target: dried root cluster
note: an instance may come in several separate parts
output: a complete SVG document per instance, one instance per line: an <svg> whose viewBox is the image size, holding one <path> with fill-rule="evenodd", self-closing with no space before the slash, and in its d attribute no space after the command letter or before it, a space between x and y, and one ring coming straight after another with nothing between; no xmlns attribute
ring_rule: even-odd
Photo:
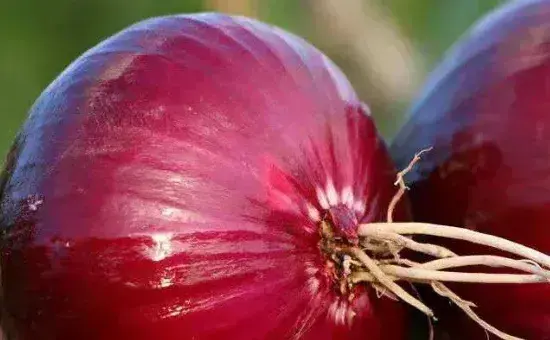
<svg viewBox="0 0 550 340"><path fill-rule="evenodd" d="M393 211L407 189L404 180L404 175L411 170L422 154L429 150L424 150L417 154L407 167L399 173L395 183L400 188L388 207L387 222L362 224L358 230L359 241L352 242L339 238L333 231L330 221L322 221L321 226L322 241L321 246L324 252L330 256L330 261L340 272L340 288L343 294L349 292L349 288L359 284L368 284L375 288L379 294L408 303L428 316L430 320L437 320L433 311L419 299L401 286L400 282L429 285L436 293L449 299L488 332L502 339L521 339L500 331L483 320L474 311L475 304L461 298L445 285L445 282L464 282L484 284L498 283L513 284L550 283L550 256L512 241L463 228L414 222L393 222ZM510 254L510 257L489 255L475 255L461 256L446 248L438 245L418 242L413 239L412 235L422 235L466 241L497 249ZM479 266L509 268L513 273L506 274L459 272L461 267ZM430 256L434 259L421 264L401 257L400 254L404 249Z"/></svg>

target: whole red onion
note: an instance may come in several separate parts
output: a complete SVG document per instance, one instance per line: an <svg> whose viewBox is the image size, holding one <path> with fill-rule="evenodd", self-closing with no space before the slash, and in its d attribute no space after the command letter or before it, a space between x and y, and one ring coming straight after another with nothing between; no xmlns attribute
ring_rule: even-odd
<svg viewBox="0 0 550 340"><path fill-rule="evenodd" d="M10 339L358 339L404 339L406 319L402 305L385 298L377 298L371 289L356 288L353 294L342 294L329 257L319 248L319 221L330 220L343 237L353 238L359 222L382 220L393 191L394 168L368 114L343 74L321 53L302 40L279 29L248 19L215 14L196 14L149 19L132 26L96 46L70 65L39 97L12 148L0 186L1 212L2 327Z"/></svg>
<svg viewBox="0 0 550 340"><path fill-rule="evenodd" d="M434 223L461 226L513 240L548 254L550 250L550 110L550 1L518 1L505 6L482 21L454 48L432 75L421 96L414 105L410 118L393 143L392 154L399 166L405 165L414 153L426 147L434 147L411 173L411 195L415 220ZM457 284L450 286L463 298L476 304L478 314L492 325L513 335L527 339L550 339L550 284L501 285ZM437 314L448 330L451 339L485 339L486 335L480 327L456 309L450 311L447 302ZM445 243L461 254L486 253L486 250L459 242Z"/></svg>

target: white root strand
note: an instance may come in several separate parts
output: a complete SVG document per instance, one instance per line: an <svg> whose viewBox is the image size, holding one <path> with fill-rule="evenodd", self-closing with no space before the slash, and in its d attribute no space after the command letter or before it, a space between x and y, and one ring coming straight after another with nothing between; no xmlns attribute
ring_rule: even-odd
<svg viewBox="0 0 550 340"><path fill-rule="evenodd" d="M371 252L381 254L385 254L389 253L388 246L385 244L374 244L370 242L362 242L361 245L362 248Z"/></svg>
<svg viewBox="0 0 550 340"><path fill-rule="evenodd" d="M442 283L439 283L435 282L430 284L436 293L440 294L440 295L444 293L446 295L441 295L448 298L455 303L460 304L474 308L478 306L474 303L470 301L462 299L461 297L456 294L446 286Z"/></svg>
<svg viewBox="0 0 550 340"><path fill-rule="evenodd" d="M399 234L390 232L376 232L378 233L369 235L369 238L381 240L387 240L395 243L400 246L422 253L432 256L440 258L453 257L457 255L445 247L417 242L409 238Z"/></svg>
<svg viewBox="0 0 550 340"><path fill-rule="evenodd" d="M387 275L399 278L401 280L411 280L423 282L436 281L459 282L463 283L504 284L540 283L548 282L547 278L536 275L510 274L496 274L476 273L454 272L447 272L443 271L418 268L407 268L394 265L383 265L379 268Z"/></svg>
<svg viewBox="0 0 550 340"><path fill-rule="evenodd" d="M400 259L384 259L378 260L378 263L381 264L397 264L406 266L410 267L414 267L422 265L422 263L417 262L406 259L398 258Z"/></svg>
<svg viewBox="0 0 550 340"><path fill-rule="evenodd" d="M470 256L463 256L450 258L440 259L420 264L412 265L415 267L433 270L438 270L470 266L505 267L529 273L550 279L550 271L541 268L529 262L507 258L506 257L487 255L474 255Z"/></svg>
<svg viewBox="0 0 550 340"><path fill-rule="evenodd" d="M499 330L486 322L482 319L473 311L471 307L471 303L462 299L455 294L448 288L444 284L434 282L432 285L433 290L438 294L451 300L473 320L481 326L482 328L504 340L524 340L524 339L512 336Z"/></svg>
<svg viewBox="0 0 550 340"><path fill-rule="evenodd" d="M416 308L425 314L433 318L435 317L432 310L420 301L407 292L384 273L379 267L374 260L369 257L366 253L357 248L351 248L350 253L357 259L364 264L368 271L377 281L402 300L407 303Z"/></svg>
<svg viewBox="0 0 550 340"><path fill-rule="evenodd" d="M351 283L356 284L360 282L375 282L377 281L375 277L371 274L367 272L353 272L349 277ZM388 277L390 280L395 281L399 279L397 278L389 276Z"/></svg>
<svg viewBox="0 0 550 340"><path fill-rule="evenodd" d="M378 298L385 297L386 297L394 301L398 302L400 301L398 297L386 288L380 284L379 284L372 280L371 284L375 290Z"/></svg>
<svg viewBox="0 0 550 340"><path fill-rule="evenodd" d="M435 335L434 330L433 323L430 317L427 317L428 328L429 330L429 335L428 340L434 340ZM409 285L415 294L417 298L421 301L422 301L420 293L418 291L415 286L412 282L408 282Z"/></svg>
<svg viewBox="0 0 550 340"><path fill-rule="evenodd" d="M482 233L463 228L440 225L435 224L411 222L395 222L393 223L371 223L359 225L358 232L359 236L366 237L373 237L380 234L389 233L405 234L410 235L417 234L462 240L502 250L536 262L550 269L550 256L543 253L522 245L503 238Z"/></svg>
<svg viewBox="0 0 550 340"><path fill-rule="evenodd" d="M546 283L548 280L537 275L505 274L470 273L458 272L449 272L433 270L428 270L416 268L406 268L398 266L388 265L381 265L380 268L389 279L393 281L405 280L410 282L427 283L434 281L465 283L498 284L516 284L539 283ZM355 272L350 275L350 279L352 283L365 282L376 282L377 280L373 275L367 272Z"/></svg>

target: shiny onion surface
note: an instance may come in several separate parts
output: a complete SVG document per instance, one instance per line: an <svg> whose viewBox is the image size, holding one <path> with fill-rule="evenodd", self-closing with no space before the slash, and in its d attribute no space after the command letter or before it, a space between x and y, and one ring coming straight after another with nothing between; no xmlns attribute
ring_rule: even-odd
<svg viewBox="0 0 550 340"><path fill-rule="evenodd" d="M0 185L1 217L2 326L9 339L134 339L404 339L406 320L402 304L377 296L372 289L359 287L346 295L339 291L339 280L320 246L319 221L329 219L343 237L354 237L358 222L382 220L393 192L394 167L367 111L340 70L324 55L304 41L277 28L246 18L209 13L155 18L135 24L92 48L68 67L37 99L11 150Z"/></svg>

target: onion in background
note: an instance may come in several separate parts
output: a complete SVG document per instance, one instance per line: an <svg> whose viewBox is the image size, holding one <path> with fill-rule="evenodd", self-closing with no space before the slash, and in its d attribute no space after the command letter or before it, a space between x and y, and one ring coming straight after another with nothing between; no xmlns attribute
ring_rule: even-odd
<svg viewBox="0 0 550 340"><path fill-rule="evenodd" d="M548 224L550 220L550 187L549 183L550 163L550 95L550 1L515 1L490 15L473 28L447 56L433 74L412 110L409 120L392 144L392 154L400 168L407 164L411 156L420 149L431 146L432 150L413 170L410 176L412 205L416 221L462 226L481 232L500 236L550 254L550 238ZM550 289L548 284L504 285L455 284L451 286L461 297L476 304L476 310L482 318L494 326L514 335L527 339L550 339ZM486 335L479 326L443 300L436 313L448 331L451 339L485 339ZM480 253L480 248L458 242L446 242L461 255Z"/></svg>

